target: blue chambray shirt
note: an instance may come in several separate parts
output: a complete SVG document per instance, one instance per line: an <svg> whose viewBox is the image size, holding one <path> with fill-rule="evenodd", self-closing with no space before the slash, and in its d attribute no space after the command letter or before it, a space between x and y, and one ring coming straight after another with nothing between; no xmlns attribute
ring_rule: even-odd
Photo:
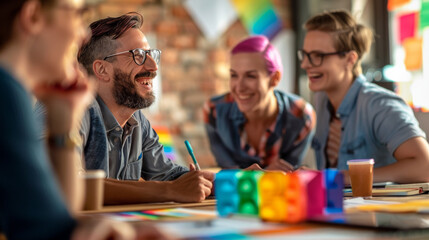
<svg viewBox="0 0 429 240"><path fill-rule="evenodd" d="M278 157L287 161L293 165L301 164L303 157L311 143L312 138L314 134L315 122L315 113L311 105L296 95L275 90L274 91L279 110L274 129L269 135L265 144L265 150L267 154L267 158ZM259 163L262 167L266 167L266 165L261 164L262 160L259 156L249 155L249 152L243 149L240 137L240 132L246 121L244 114L240 110L230 94L228 94L217 96L209 100L204 109L205 125L208 137L209 137L211 150L219 166L223 168L244 168L248 167L254 163Z"/></svg>
<svg viewBox="0 0 429 240"><path fill-rule="evenodd" d="M149 122L140 111L136 111L122 129L109 109L98 95L96 99L90 106L83 119L80 131L83 139L83 151L87 169L101 169L105 170L107 177L124 180L137 180L141 177L146 180L158 180L162 181L175 179L189 171L186 167L180 166L174 163L165 156L163 145L159 143L159 137L152 128Z"/></svg>
<svg viewBox="0 0 429 240"><path fill-rule="evenodd" d="M403 99L394 93L374 84L367 82L364 76L360 75L355 80L351 86L336 113L337 117L341 118L342 128L341 141L337 168L341 170L348 169L346 162L352 159L374 158L375 163L374 167L381 167L397 162L393 155L396 148L409 139L415 137L425 137L425 133L420 129L417 121L410 107L405 103ZM329 130L329 126L331 115L328 108L329 103L327 95L323 92L319 92L314 95L317 123L316 132L313 141L312 146L315 151L318 169L322 169L326 167L326 158L325 151Z"/></svg>

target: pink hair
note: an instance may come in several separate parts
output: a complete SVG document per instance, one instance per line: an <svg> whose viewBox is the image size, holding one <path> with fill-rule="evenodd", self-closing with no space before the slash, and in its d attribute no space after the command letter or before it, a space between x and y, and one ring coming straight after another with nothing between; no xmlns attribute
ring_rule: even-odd
<svg viewBox="0 0 429 240"><path fill-rule="evenodd" d="M252 36L245 39L238 43L231 51L232 55L239 53L252 52L258 52L262 53L266 63L267 71L271 74L277 71L282 75L283 68L282 63L279 52L275 48L269 41L265 36Z"/></svg>

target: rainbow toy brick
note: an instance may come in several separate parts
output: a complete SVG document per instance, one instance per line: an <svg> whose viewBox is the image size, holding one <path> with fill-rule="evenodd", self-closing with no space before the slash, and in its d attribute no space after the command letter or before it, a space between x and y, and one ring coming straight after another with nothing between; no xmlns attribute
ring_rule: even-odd
<svg viewBox="0 0 429 240"><path fill-rule="evenodd" d="M242 171L238 173L238 180L237 187L239 198L238 213L242 214L251 215L258 215L259 213L259 181L260 177L264 174L262 171Z"/></svg>
<svg viewBox="0 0 429 240"><path fill-rule="evenodd" d="M341 172L330 169L321 171L297 171L292 173L286 174L282 172L270 171L223 170L216 174L215 185L215 192L217 200L217 209L220 216L227 216L233 214L241 214L257 216L264 220L269 221L296 223L320 215L330 213L337 213L342 211L343 197L343 180Z"/></svg>
<svg viewBox="0 0 429 240"><path fill-rule="evenodd" d="M305 186L306 199L312 202L307 204L307 212L306 217L309 218L319 215L323 214L326 206L326 190L324 178L323 173L318 171L305 170L307 171L298 171L297 174L298 174L303 186Z"/></svg>
<svg viewBox="0 0 429 240"><path fill-rule="evenodd" d="M335 169L327 169L323 171L323 173L325 178L326 192L327 202L325 212L328 213L339 213L343 212L343 198L344 178L343 174L339 171Z"/></svg>
<svg viewBox="0 0 429 240"><path fill-rule="evenodd" d="M219 216L227 216L231 214L238 213L239 196L237 189L238 176L239 170L223 170L216 175L215 182L215 195L219 197L217 197L217 208Z"/></svg>

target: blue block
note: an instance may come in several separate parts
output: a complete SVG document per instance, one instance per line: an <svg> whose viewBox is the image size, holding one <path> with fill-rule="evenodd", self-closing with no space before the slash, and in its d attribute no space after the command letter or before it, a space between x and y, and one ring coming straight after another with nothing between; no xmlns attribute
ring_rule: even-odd
<svg viewBox="0 0 429 240"><path fill-rule="evenodd" d="M328 213L339 213L343 212L343 199L344 177L342 173L342 172L335 169L325 169L323 171L325 179L326 191L326 198L327 202L325 212Z"/></svg>
<svg viewBox="0 0 429 240"><path fill-rule="evenodd" d="M217 209L219 216L227 216L238 212L239 197L237 189L238 180L238 176L239 170L222 170L216 174L215 183L215 194L217 201Z"/></svg>

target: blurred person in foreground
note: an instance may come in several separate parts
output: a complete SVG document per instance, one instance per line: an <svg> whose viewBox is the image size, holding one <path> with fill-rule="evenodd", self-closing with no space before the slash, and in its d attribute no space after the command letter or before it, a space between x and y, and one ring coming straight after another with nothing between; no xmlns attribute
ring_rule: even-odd
<svg viewBox="0 0 429 240"><path fill-rule="evenodd" d="M78 177L75 163L81 158L75 149L77 143L73 131L78 127L85 108L92 98L91 84L82 72L78 69L75 55L77 46L85 36L80 15L84 9L82 0L15 0L0 2L0 17L2 24L0 28L0 80L2 84L0 91L0 100L1 122L5 129L0 137L0 193L0 230L9 240L18 239L129 239L144 238L145 233L151 236L160 236L158 231L149 227L134 228L127 224L101 218L76 219L74 215L82 206L84 184ZM48 141L46 147L39 139L39 135L32 109L32 93L47 106Z"/></svg>

